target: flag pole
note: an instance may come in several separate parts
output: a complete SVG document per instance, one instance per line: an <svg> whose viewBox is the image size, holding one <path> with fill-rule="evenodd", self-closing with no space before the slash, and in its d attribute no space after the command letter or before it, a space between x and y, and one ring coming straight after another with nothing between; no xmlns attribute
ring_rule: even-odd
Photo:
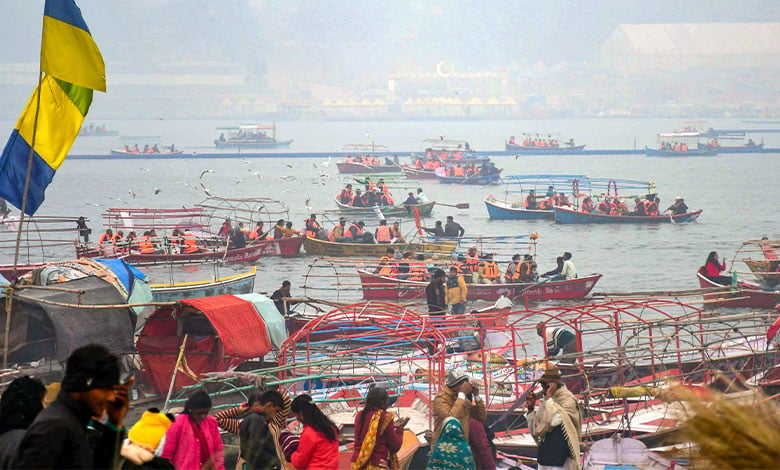
<svg viewBox="0 0 780 470"><path fill-rule="evenodd" d="M39 69L39 74L36 98L36 104L32 137L28 159L27 171L25 181L19 219L18 223L12 277L14 284L7 288L5 326L3 340L3 356L2 365L3 369L7 368L9 344L14 290L12 286L16 283L16 275L19 261L21 238L24 224L25 212L27 202L32 170L40 106L43 71Z"/></svg>

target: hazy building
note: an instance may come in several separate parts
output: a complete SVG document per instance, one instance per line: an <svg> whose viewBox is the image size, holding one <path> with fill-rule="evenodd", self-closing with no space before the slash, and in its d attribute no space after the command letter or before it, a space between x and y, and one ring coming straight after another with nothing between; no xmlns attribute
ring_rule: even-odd
<svg viewBox="0 0 780 470"><path fill-rule="evenodd" d="M676 24L620 24L604 43L601 52L601 63L604 68L619 70L625 74L631 74L643 71L683 71L696 68L740 69L762 67L776 68L780 62L780 23L680 23Z"/></svg>

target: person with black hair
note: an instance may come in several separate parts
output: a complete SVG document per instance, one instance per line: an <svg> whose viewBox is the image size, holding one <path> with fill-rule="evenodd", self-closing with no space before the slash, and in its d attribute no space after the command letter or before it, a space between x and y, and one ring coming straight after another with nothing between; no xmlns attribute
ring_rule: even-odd
<svg viewBox="0 0 780 470"><path fill-rule="evenodd" d="M387 410L389 403L389 396L386 388L374 387L367 394L364 409L357 414L355 420L355 435L354 450L351 460L353 469L377 468L397 468L397 453L402 446L404 429L410 418L406 417L395 420L395 415Z"/></svg>
<svg viewBox="0 0 780 470"><path fill-rule="evenodd" d="M187 401L183 412L177 416L174 422L167 431L161 457L169 460L178 469L224 470L224 447L216 419L209 415L212 408L212 401L206 392L198 390Z"/></svg>
<svg viewBox="0 0 780 470"><path fill-rule="evenodd" d="M118 358L103 346L92 344L76 349L67 360L65 374L61 384L61 390L55 401L38 414L23 438L16 456L16 468L26 469L59 468L112 468L118 456L120 445L124 437L124 419L129 408L128 387L133 383L133 378L120 385L120 370ZM105 415L109 416L106 423L94 422L93 417L100 419ZM88 428L94 429L88 434Z"/></svg>
<svg viewBox="0 0 780 470"><path fill-rule="evenodd" d="M288 280L284 280L281 287L273 292L270 299L273 300L277 309L285 318L291 314L290 307L296 304L295 302L289 302L282 299L291 298L291 282Z"/></svg>
<svg viewBox="0 0 780 470"><path fill-rule="evenodd" d="M268 469L272 470L281 468L281 460L277 452L277 447L274 442L274 437L270 431L269 423L284 407L284 401L282 395L273 389L262 394L250 409L248 414L241 422L239 432L241 457L245 460L246 464L245 468L251 470L255 469L262 470Z"/></svg>
<svg viewBox="0 0 780 470"><path fill-rule="evenodd" d="M338 469L338 460L339 448L337 427L316 405L309 394L298 395L292 402L291 409L296 418L303 424L303 430L297 450L292 454L290 460L284 463L287 470L315 470Z"/></svg>
<svg viewBox="0 0 780 470"><path fill-rule="evenodd" d="M44 408L43 401L47 390L39 380L26 376L13 380L2 394L0 401L0 469L15 468L14 458L23 437L35 418Z"/></svg>
<svg viewBox="0 0 780 470"><path fill-rule="evenodd" d="M444 315L447 311L445 279L446 281L446 273L440 269L436 269L433 274L433 278L432 279L426 288L426 296L429 314L434 315Z"/></svg>

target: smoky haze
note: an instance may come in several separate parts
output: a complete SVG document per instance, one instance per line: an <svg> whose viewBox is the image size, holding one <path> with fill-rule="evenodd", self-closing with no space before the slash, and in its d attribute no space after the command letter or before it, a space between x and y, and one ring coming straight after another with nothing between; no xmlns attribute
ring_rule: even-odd
<svg viewBox="0 0 780 470"><path fill-rule="evenodd" d="M730 2L660 0L632 2L621 0L583 1L333 1L319 2L296 0L272 1L253 0L201 1L167 0L81 0L77 1L106 62L109 94L95 101L100 113L121 108L138 117L146 112L131 101L139 95L155 96L159 105L174 108L176 102L194 96L203 103L184 114L232 113L218 106L226 100L235 101L237 95L261 96L264 103L285 100L310 106L324 100L366 96L387 100L388 78L403 72L434 72L443 61L455 72L501 71L575 64L578 68L598 66L602 45L619 24L646 23L775 22L780 20L780 2L769 0ZM0 83L5 92L3 118L13 119L30 92L15 92L35 86L43 1L3 0L6 13L2 18L3 44L0 67L17 64L12 79ZM167 83L163 90L138 78L146 74L209 76L195 88L183 89ZM529 84L513 85L511 75L500 84L486 90L458 84L465 94L473 96L528 94ZM451 93L451 86L423 90L418 86L412 91L404 90L402 98ZM561 83L563 89L582 88L585 84ZM27 64L24 75L19 73L19 64ZM593 81L589 74L581 80Z"/></svg>

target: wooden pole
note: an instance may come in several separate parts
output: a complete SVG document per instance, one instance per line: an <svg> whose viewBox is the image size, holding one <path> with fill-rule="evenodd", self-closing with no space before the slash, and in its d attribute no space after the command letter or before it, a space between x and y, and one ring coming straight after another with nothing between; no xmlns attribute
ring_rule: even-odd
<svg viewBox="0 0 780 470"><path fill-rule="evenodd" d="M177 376L178 369L184 355L186 344L188 338L188 334L185 334L184 338L181 345L174 368L169 388L166 397L164 404L163 411L166 412L168 411L168 405L175 385L175 381Z"/></svg>
<svg viewBox="0 0 780 470"><path fill-rule="evenodd" d="M32 137L32 141L30 144L30 150L28 156L28 163L18 224L12 278L16 277L19 259L22 232L30 182L33 162L40 106L41 92L41 87L43 75L43 71L39 69L39 76L37 89L36 104ZM10 340L10 332L13 302L13 297L9 288L6 305L6 316L3 347L3 358L2 367L7 369L8 359L8 344Z"/></svg>

